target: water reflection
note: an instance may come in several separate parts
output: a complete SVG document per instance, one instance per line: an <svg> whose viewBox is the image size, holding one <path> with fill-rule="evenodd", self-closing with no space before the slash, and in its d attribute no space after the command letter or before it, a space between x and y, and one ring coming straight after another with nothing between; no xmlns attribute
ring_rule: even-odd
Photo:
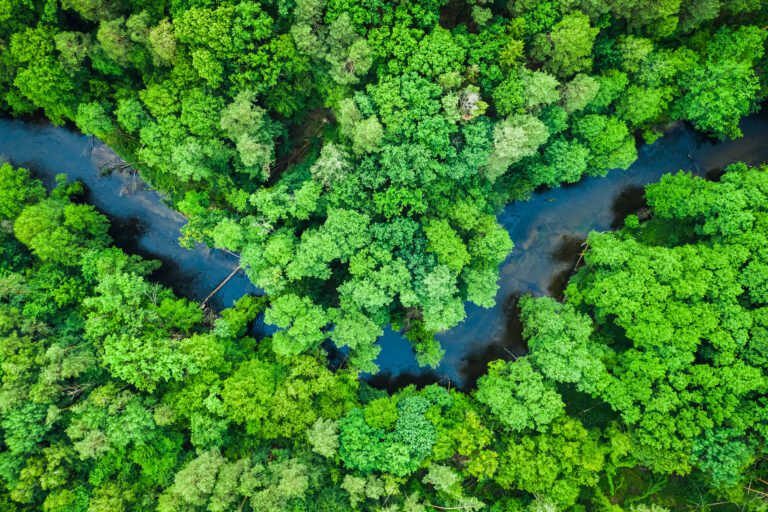
<svg viewBox="0 0 768 512"><path fill-rule="evenodd" d="M534 194L530 201L511 204L499 216L499 220L508 230L516 246L501 268L496 305L487 310L468 303L466 321L438 336L446 353L438 369L420 371L409 345L400 334L387 330L380 340L382 351L377 361L383 372L370 382L383 387L393 387L393 383L451 382L453 386L468 388L485 372L488 362L500 358L509 360L526 352L516 306L518 297L525 293L560 297L582 250L581 245L591 230L602 231L621 227L625 216L645 206L643 186L658 181L664 173L686 170L710 178L716 178L728 164L739 161L755 164L768 161L768 115L761 114L744 120L741 125L744 138L715 144L682 125L655 143L641 148L638 161L627 171L613 171L606 177L590 177L576 184ZM387 382L382 375L390 376Z"/></svg>
<svg viewBox="0 0 768 512"><path fill-rule="evenodd" d="M624 224L624 220L627 215L637 212L647 205L644 194L644 186L632 184L627 186L618 193L614 199L611 206L611 211L613 216L610 227L613 230L621 228Z"/></svg>
<svg viewBox="0 0 768 512"><path fill-rule="evenodd" d="M182 215L168 207L158 193L149 189L135 173L126 171L103 172L105 168L119 166L122 162L112 150L99 141L67 129L45 123L0 119L0 155L14 165L28 168L49 188L55 186L55 174L66 173L70 180L79 180L85 185L88 201L111 219L110 234L117 245L127 252L162 261L163 267L151 278L174 289L177 293L190 299L200 301L237 267L238 257L199 244L190 251L179 246L180 229L187 222ZM209 303L215 310L228 307L245 294L260 292L243 273L235 276Z"/></svg>
<svg viewBox="0 0 768 512"><path fill-rule="evenodd" d="M382 372L367 378L374 386L395 389L409 383L421 385L433 382L468 388L484 373L490 360L516 358L526 352L519 319L518 300L524 294L560 296L582 250L581 245L590 231L614 229L621 226L626 215L644 206L643 185L656 181L665 173L684 169L715 179L729 163L740 161L755 164L768 160L768 115L762 114L742 121L743 139L716 144L701 137L687 127L679 127L653 145L641 147L639 160L627 171L613 171L606 177L588 178L576 184L534 194L530 200L509 205L498 217L509 233L516 246L500 270L499 288L494 308L484 309L468 303L465 322L438 336L446 353L439 367L434 370L419 368L409 342L397 333L387 329L379 341L382 351L377 361ZM159 194L146 188L134 173L120 172L104 175L101 169L121 163L115 154L101 143L83 135L47 124L0 119L0 155L5 155L15 165L31 168L49 187L53 186L55 173L64 173L85 183L89 201L111 218L111 233L116 244L126 251L161 260L164 266L153 278L191 299L200 300L213 290L238 265L237 256L198 245L192 250L181 248L177 243L185 218L167 206ZM230 306L244 294L261 292L241 273L228 282L210 303L216 309ZM274 331L259 318L256 323L260 333ZM343 354L336 352L336 359L343 360Z"/></svg>

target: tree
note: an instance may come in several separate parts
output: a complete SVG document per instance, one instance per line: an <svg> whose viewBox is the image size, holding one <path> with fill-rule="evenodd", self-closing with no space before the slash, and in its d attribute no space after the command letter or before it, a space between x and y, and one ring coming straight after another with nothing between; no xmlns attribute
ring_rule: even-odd
<svg viewBox="0 0 768 512"><path fill-rule="evenodd" d="M386 428L370 425L367 421L364 411L358 408L351 411L340 421L339 456L347 467L358 470L365 474L375 471L390 473L399 476L406 476L416 471L421 463L429 454L435 441L435 427L424 417L430 404L426 399L416 396L401 399L397 406L397 419L393 427Z"/></svg>
<svg viewBox="0 0 768 512"><path fill-rule="evenodd" d="M482 509L519 511L652 510L731 501L734 508L762 510L752 477L765 475L768 296L765 171L732 167L718 182L671 176L646 191L651 218L628 217L619 233L592 234L582 269L572 278L564 301L524 298L520 303L527 357L493 363L474 393L432 385L383 391L358 379L361 372L375 373L384 326L406 333L418 364L437 368L445 352L435 336L464 320L466 301L488 308L496 304L500 265L512 250L510 235L495 217L512 200L522 200L539 186L555 186L632 164L638 132L649 142L669 123L684 121L717 136L736 136L740 118L756 109L765 93L765 5L759 0L518 0L491 2L487 0L272 0L261 2L78 0L0 0L0 111L49 118L109 141L185 218L182 242L235 251L248 275L267 295L243 297L233 309L205 311L155 281L159 265L109 246L106 220L85 204L82 186L60 186L50 196L24 172L0 166L0 510L304 511ZM323 348L331 341L341 349L345 363L330 371ZM277 328L271 337L254 328L261 314Z"/></svg>
<svg viewBox="0 0 768 512"><path fill-rule="evenodd" d="M307 433L310 445L312 446L313 451L325 457L332 457L336 455L339 446L338 435L339 429L337 421L322 418L318 418L311 428Z"/></svg>
<svg viewBox="0 0 768 512"><path fill-rule="evenodd" d="M543 184L550 186L555 186L561 183L570 183L577 182L588 171L590 155L589 149L577 141L569 141L563 138L558 138L546 147L542 159L534 163L527 169L532 183L536 185Z"/></svg>
<svg viewBox="0 0 768 512"><path fill-rule="evenodd" d="M420 296L420 302L423 306L423 316L425 328L429 331L441 331L459 323L465 316L463 301L458 297L458 289L456 285L456 279L450 270L446 265L438 265L424 277L417 292Z"/></svg>
<svg viewBox="0 0 768 512"><path fill-rule="evenodd" d="M751 67L745 63L726 62L719 64L711 64L696 69L686 80L687 92L679 104L685 115L698 129L711 133L721 138L728 137L734 138L742 135L738 125L738 120L753 109L755 98L759 88L758 80Z"/></svg>
<svg viewBox="0 0 768 512"><path fill-rule="evenodd" d="M241 162L245 167L243 171L253 176L269 177L270 167L274 160L274 144L273 140L277 130L267 115L265 110L255 104L255 94L251 91L242 91L235 98L233 102L221 111L221 127L230 139L236 143Z"/></svg>
<svg viewBox="0 0 768 512"><path fill-rule="evenodd" d="M15 220L27 205L40 201L45 197L45 190L41 182L35 179L31 178L30 173L27 169L21 168L14 168L8 163L0 165L0 219L5 220Z"/></svg>
<svg viewBox="0 0 768 512"><path fill-rule="evenodd" d="M78 127L83 133L96 136L102 138L114 131L114 127L112 121L103 106L95 102L89 103L81 103L78 107L76 118L76 123Z"/></svg>
<svg viewBox="0 0 768 512"><path fill-rule="evenodd" d="M173 64L176 58L177 46L172 23L167 19L163 19L155 26L150 28L148 34L148 39L154 63L158 66L167 66Z"/></svg>
<svg viewBox="0 0 768 512"><path fill-rule="evenodd" d="M372 64L371 50L366 40L356 34L347 13L343 13L331 23L328 29L329 47L325 57L326 61L330 64L330 75L335 82L342 85L357 83L368 71Z"/></svg>
<svg viewBox="0 0 768 512"><path fill-rule="evenodd" d="M589 318L576 312L570 304L561 304L550 298L533 299L528 296L520 301L521 311L521 318L524 328L523 335L527 338L530 351L528 358L534 367L549 379L556 382L576 384L577 388L585 393L596 394L605 387L607 374L601 358L602 354L590 352L595 349L590 340L592 333L592 323Z"/></svg>
<svg viewBox="0 0 768 512"><path fill-rule="evenodd" d="M149 117L144 108L141 102L136 99L130 98L129 99L119 100L115 114L118 124L125 130L130 133L136 132L149 123Z"/></svg>
<svg viewBox="0 0 768 512"><path fill-rule="evenodd" d="M128 67L134 59L134 44L130 37L126 24L126 20L123 16L114 19L101 21L96 36L100 48L108 58L114 61L121 67Z"/></svg>
<svg viewBox="0 0 768 512"><path fill-rule="evenodd" d="M375 343L383 333L383 329L370 318L358 310L349 311L342 307L335 319L333 330L329 335L338 348L346 346L350 348L349 360L350 366L360 371L373 373L379 369L374 362L381 350L380 346ZM343 289L342 293L348 291ZM343 299L347 298L342 295Z"/></svg>
<svg viewBox="0 0 768 512"><path fill-rule="evenodd" d="M194 88L190 90L182 92L181 97L181 113L180 120L189 130L192 134L207 138L219 135L219 124L216 119L221 115L223 104L221 99L207 94L205 90L201 88Z"/></svg>
<svg viewBox="0 0 768 512"><path fill-rule="evenodd" d="M612 2L611 11L617 16L625 19L633 30L642 30L657 39L671 35L678 26L678 15L682 2L678 0L651 1L645 0L631 0L627 2Z"/></svg>
<svg viewBox="0 0 768 512"><path fill-rule="evenodd" d="M506 451L502 452L498 474L495 479L504 489L517 488L537 495L546 497L558 505L565 507L571 506L577 501L582 487L588 487L597 485L597 472L602 469L604 462L604 453L595 434L585 429L583 425L573 418L560 418L555 420L548 432L528 435L507 445Z"/></svg>
<svg viewBox="0 0 768 512"><path fill-rule="evenodd" d="M105 19L113 18L120 9L120 3L115 0L65 0L62 4L62 8L66 9L70 9L76 12L85 19L89 21L95 21Z"/></svg>
<svg viewBox="0 0 768 512"><path fill-rule="evenodd" d="M322 307L314 305L308 297L300 297L294 294L288 294L274 298L266 312L265 321L274 324L283 329L273 336L272 345L276 353L286 355L296 355L318 345L327 337L322 330L329 322Z"/></svg>
<svg viewBox="0 0 768 512"><path fill-rule="evenodd" d="M55 46L59 53L59 59L71 75L82 69L82 65L91 50L92 41L89 34L78 32L60 32L54 36Z"/></svg>
<svg viewBox="0 0 768 512"><path fill-rule="evenodd" d="M224 381L221 394L226 414L234 421L245 425L249 433L264 439L272 439L282 437L291 438L304 433L323 415L331 420L339 417L347 408L347 401L354 390L351 379L337 378L314 358L309 356L294 358L292 367L261 359L252 359L243 363L232 376Z"/></svg>
<svg viewBox="0 0 768 512"><path fill-rule="evenodd" d="M362 154L376 151L383 136L384 132L382 126L377 118L373 116L356 123L352 137L353 143L353 151L358 154Z"/></svg>
<svg viewBox="0 0 768 512"><path fill-rule="evenodd" d="M328 278L330 274L329 264L335 260L346 262L370 240L368 229L370 217L352 210L329 209L325 222L318 228L305 231L302 235L296 256L287 268L288 276L295 280L307 277Z"/></svg>
<svg viewBox="0 0 768 512"><path fill-rule="evenodd" d="M751 170L741 165L732 167L718 184L684 174L663 177L661 183L649 186L647 194L655 219L647 224L630 223L621 234L592 234L587 258L588 268L577 275L566 294L576 308L589 311L606 336L591 336L588 350L595 353L615 351L606 367L609 379L598 395L620 413L633 432L634 457L658 472L688 473L694 466L705 470L717 482L733 481L735 472L753 457L746 448L754 433L754 412L750 404L760 385L763 361L754 359L741 348L750 341L751 306L741 278L763 237L753 215L768 205L762 190L766 170ZM750 201L745 200L744 191L750 190ZM607 333L617 327L622 335Z"/></svg>
<svg viewBox="0 0 768 512"><path fill-rule="evenodd" d="M669 103L673 96L673 91L669 88L656 88L640 87L632 85L627 88L624 95L619 101L617 105L617 113L628 122L635 126L644 126L660 119L668 110Z"/></svg>
<svg viewBox="0 0 768 512"><path fill-rule="evenodd" d="M225 381L222 391L222 398L227 409L227 413L234 421L247 424L248 431L254 434L263 432L263 425L268 419L274 399L274 395L280 376L280 367L276 364L256 359L252 359L241 365L233 375Z"/></svg>
<svg viewBox="0 0 768 512"><path fill-rule="evenodd" d="M350 172L352 167L349 156L343 148L333 143L328 143L323 146L319 157L310 169L313 178L324 185L323 186L330 189L335 184L344 180Z"/></svg>
<svg viewBox="0 0 768 512"><path fill-rule="evenodd" d="M435 220L425 225L425 232L429 242L427 250L436 254L438 263L446 265L452 271L456 274L460 273L461 269L469 262L470 256L463 241L446 220Z"/></svg>
<svg viewBox="0 0 768 512"><path fill-rule="evenodd" d="M86 251L103 248L109 243L108 220L91 206L82 204L73 204L66 200L54 199L50 198L26 207L19 215L14 224L14 231L17 238L34 252L41 260L70 265L77 265Z"/></svg>
<svg viewBox="0 0 768 512"><path fill-rule="evenodd" d="M506 119L495 126L493 134L493 150L484 169L485 176L492 182L504 174L511 165L519 161L525 157L533 155L541 145L547 141L549 134L544 124L535 117L527 114L520 114Z"/></svg>
<svg viewBox="0 0 768 512"><path fill-rule="evenodd" d="M709 42L702 62L692 68L681 80L685 92L677 107L696 127L720 137L736 137L741 135L738 125L739 118L752 111L759 88L758 80L753 70L753 63L764 55L764 42L768 36L767 31L751 26L744 26L735 31L727 27L721 28Z"/></svg>
<svg viewBox="0 0 768 512"><path fill-rule="evenodd" d="M51 57L45 57L30 64L18 72L14 80L14 84L24 96L32 102L36 107L44 109L47 117L55 124L63 124L66 119L72 119L75 109L74 84L60 62L56 61Z"/></svg>
<svg viewBox="0 0 768 512"><path fill-rule="evenodd" d="M197 305L182 299L176 299L170 291L147 281L139 275L109 268L99 276L94 296L84 300L89 312L86 322L86 336L99 343L102 350L102 361L115 377L122 378L142 390L152 390L162 381L179 380L192 370L189 357L178 350L178 342L173 339L189 333L193 326L202 321L202 314Z"/></svg>
<svg viewBox="0 0 768 512"><path fill-rule="evenodd" d="M599 82L600 86L596 94L587 109L589 113L605 113L605 109L610 106L613 102L622 97L623 92L629 83L629 79L626 73L616 70L610 70L600 75L599 74L592 77Z"/></svg>
<svg viewBox="0 0 768 512"><path fill-rule="evenodd" d="M580 71L589 71L592 65L591 53L594 42L600 29L591 27L589 18L581 12L575 12L565 16L554 26L549 34L540 34L535 37L532 55L544 62L544 68L559 77L567 78Z"/></svg>
<svg viewBox="0 0 768 512"><path fill-rule="evenodd" d="M618 38L616 42L616 48L620 55L620 65L622 70L627 73L635 74L641 71L648 59L652 57L655 47L654 43L649 39L632 35L626 35Z"/></svg>
<svg viewBox="0 0 768 512"><path fill-rule="evenodd" d="M590 151L590 157L588 161L588 173L595 175L603 175L610 169L626 169L637 159L637 153L634 142L625 123L615 118L601 115L591 114L578 119L574 123L573 132L577 137Z"/></svg>
<svg viewBox="0 0 768 512"><path fill-rule="evenodd" d="M600 87L600 82L591 76L580 73L575 76L571 81L566 84L563 90L563 107L568 114L584 109L598 94Z"/></svg>
<svg viewBox="0 0 768 512"><path fill-rule="evenodd" d="M524 68L521 73L521 78L524 94L524 103L527 110L531 111L535 111L544 106L557 102L561 96L558 90L559 82L555 77L547 73L539 71L530 71Z"/></svg>
<svg viewBox="0 0 768 512"><path fill-rule="evenodd" d="M475 396L478 401L488 406L497 420L505 427L516 432L529 429L542 429L554 420L564 414L564 404L560 396L551 384L544 381L543 377L534 369L528 359L521 359L514 362L495 361L490 364L488 373L479 379Z"/></svg>
<svg viewBox="0 0 768 512"><path fill-rule="evenodd" d="M159 510L166 511L179 510L174 502L181 502L193 506L203 506L207 505L217 486L217 477L226 471L228 462L219 452L212 450L202 454L191 461L176 475L174 483L161 499ZM244 470L241 466L240 471Z"/></svg>
<svg viewBox="0 0 768 512"><path fill-rule="evenodd" d="M513 73L503 80L493 91L493 103L498 113L503 116L522 113L522 108L529 96L525 94L525 90L522 82L518 76Z"/></svg>
<svg viewBox="0 0 768 512"><path fill-rule="evenodd" d="M72 441L72 445L81 459L98 459L113 450L120 450L148 442L155 434L155 425L149 407L152 403L128 390L121 390L116 382L106 384L93 390L88 396L87 400L77 403L73 408L73 417L66 428L66 433Z"/></svg>

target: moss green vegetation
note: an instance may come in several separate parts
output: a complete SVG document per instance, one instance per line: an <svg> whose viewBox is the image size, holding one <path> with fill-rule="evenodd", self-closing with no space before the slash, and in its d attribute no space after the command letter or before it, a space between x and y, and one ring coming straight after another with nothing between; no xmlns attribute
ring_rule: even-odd
<svg viewBox="0 0 768 512"><path fill-rule="evenodd" d="M591 235L585 266L572 278L563 303L547 298L522 300L522 319L531 354L513 361L492 363L472 394L431 386L388 394L358 381L360 371L375 371L376 340L385 325L407 327L421 364L437 365L442 353L433 335L462 321L465 302L492 306L500 265L513 245L493 214L536 189L628 167L636 159L636 140L653 141L669 123L684 120L713 137L739 137L738 122L766 98L768 6L758 0L450 0L277 0L226 2L207 0L0 0L0 108L16 116L42 112L56 124L71 123L118 149L189 218L183 239L240 252L242 266L269 297L245 297L215 318L147 278L159 265L111 247L107 219L82 201L82 187L62 181L50 194L24 170L0 165L0 511L92 512L133 511L341 511L422 512L433 510L660 512L666 510L768 511L768 169L733 165L718 183L679 174L647 188L651 221L629 216L622 231ZM327 340L350 350L349 367L332 373L320 345ZM262 341L249 336L249 323L261 313L280 330Z"/></svg>
<svg viewBox="0 0 768 512"><path fill-rule="evenodd" d="M91 207L77 201L82 188L62 182L50 195L23 169L0 166L0 257L0 510L40 510L62 512L283 510L308 511L364 510L422 512L440 507L461 510L522 511L590 510L621 511L705 510L714 502L733 510L764 511L768 448L768 313L768 167L732 166L718 183L682 174L669 176L646 190L654 218L642 224L632 215L621 232L592 234L585 266L571 279L564 304L548 298L522 300L522 317L531 354L511 362L495 361L470 395L433 385L419 390L411 386L390 395L359 382L357 369L328 370L323 349L288 355L273 350L273 340L249 337L248 324L268 306L268 298L246 296L214 319L205 318L199 307L146 278L158 265L109 246L108 221Z"/></svg>
<svg viewBox="0 0 768 512"><path fill-rule="evenodd" d="M487 0L266 0L258 2L103 0L0 1L0 107L17 115L42 110L54 123L74 122L83 132L99 136L137 164L150 183L170 195L189 220L185 239L240 252L250 279L274 298L267 319L283 329L272 343L281 355L311 352L329 336L338 347L348 347L354 367L375 372L376 340L385 325L409 326L420 362L435 366L442 354L431 336L462 321L465 301L488 307L494 301L499 266L513 245L493 216L504 203L525 197L539 185L553 186L629 166L636 158L634 133L653 141L667 123L683 119L716 138L739 136L738 122L765 96L766 6L758 0L610 0L491 1Z"/></svg>

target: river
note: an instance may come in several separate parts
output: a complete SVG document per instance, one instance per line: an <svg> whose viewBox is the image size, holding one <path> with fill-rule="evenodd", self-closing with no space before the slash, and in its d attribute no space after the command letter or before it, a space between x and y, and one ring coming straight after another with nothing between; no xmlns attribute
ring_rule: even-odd
<svg viewBox="0 0 768 512"><path fill-rule="evenodd" d="M643 206L643 185L657 181L664 173L685 170L704 176L739 160L754 164L768 161L768 111L742 121L743 138L714 144L686 126L679 126L655 143L641 147L637 162L626 171L612 171L605 177L589 177L575 184L534 194L529 201L510 204L497 218L509 231L515 247L501 268L496 307L485 309L468 304L465 322L437 336L446 352L439 367L434 370L419 368L408 341L388 328L380 340L382 351L377 360L382 371L366 378L375 386L393 389L409 383L423 384L437 382L468 388L484 373L488 362L495 359L510 359L526 352L516 311L517 298L524 293L559 296L578 259L582 243L591 230L603 231L620 227L623 217ZM135 174L118 170L106 175L102 170L122 161L104 144L70 130L45 123L0 119L0 154L15 165L29 168L50 187L57 172L84 182L88 192L87 199L114 222L111 232L116 244L125 250L163 261L163 268L153 277L185 297L200 301L237 267L236 256L200 245L191 250L181 248L177 243L185 218L167 206L157 192L148 189ZM209 303L216 309L229 307L242 295L261 292L240 272L222 288Z"/></svg>
<svg viewBox="0 0 768 512"><path fill-rule="evenodd" d="M70 181L79 180L85 185L87 193L86 199L113 222L110 233L117 246L128 252L159 260L164 264L152 278L174 289L177 294L200 302L238 266L238 257L200 244L190 251L179 245L180 230L186 221L182 215L169 207L157 192L150 189L131 171L117 171L107 174L102 170L124 163L111 149L98 140L61 127L55 127L48 123L0 119L0 160L7 160L16 166L27 168L49 188L55 185L55 174L65 173ZM245 294L260 292L241 271L233 277L208 303L216 310L228 307Z"/></svg>
<svg viewBox="0 0 768 512"><path fill-rule="evenodd" d="M702 176L722 169L731 163L739 161L756 164L768 161L768 109L743 121L740 125L745 137L736 140L714 143L682 124L654 143L640 148L638 160L626 171L616 170L603 177L589 177L577 183L533 194L529 201L511 203L497 218L508 229L515 247L501 268L495 308L486 309L466 304L466 319L459 325L437 336L446 354L435 371L419 367L407 341L398 333L388 329L380 340L382 351L377 360L381 372L368 380L377 387L394 389L410 383L423 384L435 382L466 388L472 387L478 377L485 373L488 362L497 359L511 359L527 352L527 347L521 337L521 327L516 309L518 296L524 294L560 296L581 252L581 245L590 231L604 231L621 227L624 217L643 206L643 186L659 180L664 173L686 170Z"/></svg>

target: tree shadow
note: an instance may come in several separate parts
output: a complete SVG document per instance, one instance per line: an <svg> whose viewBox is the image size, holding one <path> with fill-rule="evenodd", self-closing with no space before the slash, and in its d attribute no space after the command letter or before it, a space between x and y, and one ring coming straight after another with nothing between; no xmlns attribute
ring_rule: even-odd
<svg viewBox="0 0 768 512"><path fill-rule="evenodd" d="M519 303L521 295L516 293L507 297L503 307L503 314L505 322L503 337L498 341L483 345L480 350L475 351L462 360L462 364L459 371L463 381L460 387L464 392L475 388L477 380L487 372L488 363L499 359L508 360L515 359L528 353L527 344L523 337Z"/></svg>
<svg viewBox="0 0 768 512"><path fill-rule="evenodd" d="M624 226L624 219L629 215L635 213L642 208L647 206L647 202L645 198L645 187L638 185L629 185L622 190L613 200L611 208L612 215L611 229L615 230L620 229Z"/></svg>

